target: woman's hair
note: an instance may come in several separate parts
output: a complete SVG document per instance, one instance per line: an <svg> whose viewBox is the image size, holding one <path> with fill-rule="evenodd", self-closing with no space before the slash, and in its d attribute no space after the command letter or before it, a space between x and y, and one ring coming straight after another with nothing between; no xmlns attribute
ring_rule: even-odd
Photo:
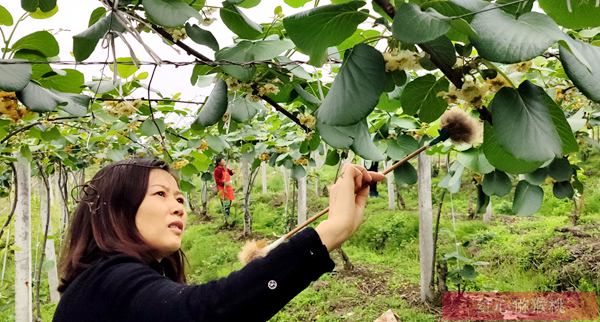
<svg viewBox="0 0 600 322"><path fill-rule="evenodd" d="M215 161L216 166L218 166L220 164L221 160L225 159L224 158L220 156L216 158Z"/></svg>
<svg viewBox="0 0 600 322"><path fill-rule="evenodd" d="M148 263L154 262L153 251L143 240L137 229L135 219L137 211L147 192L149 176L152 169L162 169L172 174L168 166L164 161L148 159L130 159L111 164L103 168L88 182L83 185L81 189L79 202L72 218L65 243L61 254L60 265L61 282L59 288L59 292L64 292L70 283L82 272L87 268L112 255L123 254L133 257ZM162 259L161 264L166 276L175 281L185 283L184 258L183 251L179 250L169 256Z"/></svg>

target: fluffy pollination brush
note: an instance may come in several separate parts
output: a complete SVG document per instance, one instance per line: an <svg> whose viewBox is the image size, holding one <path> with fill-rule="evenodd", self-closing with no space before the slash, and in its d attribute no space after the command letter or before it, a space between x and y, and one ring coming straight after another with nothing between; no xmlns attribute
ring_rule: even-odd
<svg viewBox="0 0 600 322"><path fill-rule="evenodd" d="M438 136L426 144L411 153L382 172L384 176L413 158L430 147L449 139L456 143L472 143L479 132L478 122L471 118L467 113L456 107L449 110L442 115L441 122L441 126ZM286 234L270 244L265 240L253 240L246 243L238 255L239 259L244 265L256 258L265 256L269 252L276 247L286 241L298 232L325 214L329 211L329 207L327 207L290 231ZM369 185L367 184L356 191L359 191Z"/></svg>

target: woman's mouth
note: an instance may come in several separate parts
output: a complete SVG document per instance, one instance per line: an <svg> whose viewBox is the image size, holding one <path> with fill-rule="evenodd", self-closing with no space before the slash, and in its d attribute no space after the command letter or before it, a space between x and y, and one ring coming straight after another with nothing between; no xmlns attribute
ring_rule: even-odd
<svg viewBox="0 0 600 322"><path fill-rule="evenodd" d="M184 226L182 222L180 221L175 221L171 223L168 226L169 229L178 234L180 234L183 232Z"/></svg>

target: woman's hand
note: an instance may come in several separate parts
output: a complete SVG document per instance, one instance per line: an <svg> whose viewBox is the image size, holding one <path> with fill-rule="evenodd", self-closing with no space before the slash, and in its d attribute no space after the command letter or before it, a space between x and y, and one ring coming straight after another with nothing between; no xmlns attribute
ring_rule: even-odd
<svg viewBox="0 0 600 322"><path fill-rule="evenodd" d="M364 211L369 194L369 184L373 182L380 182L386 178L382 173L367 171L364 167L352 164L346 164L343 168L342 174L334 185L330 188L329 211L328 218L319 224L315 229L319 235L323 243L329 251L336 249L355 232L362 223L364 218Z"/></svg>

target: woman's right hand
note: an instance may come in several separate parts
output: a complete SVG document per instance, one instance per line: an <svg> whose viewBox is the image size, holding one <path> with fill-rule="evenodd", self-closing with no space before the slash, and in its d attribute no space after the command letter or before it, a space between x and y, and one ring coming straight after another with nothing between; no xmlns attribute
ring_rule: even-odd
<svg viewBox="0 0 600 322"><path fill-rule="evenodd" d="M362 223L364 219L364 212L369 194L369 185L373 182L379 182L385 179L384 175L378 172L367 171L364 167L348 163L343 168L342 173L336 183L330 187L329 211L328 218L319 224L315 229L319 235L323 243L329 251L336 249L355 232Z"/></svg>

